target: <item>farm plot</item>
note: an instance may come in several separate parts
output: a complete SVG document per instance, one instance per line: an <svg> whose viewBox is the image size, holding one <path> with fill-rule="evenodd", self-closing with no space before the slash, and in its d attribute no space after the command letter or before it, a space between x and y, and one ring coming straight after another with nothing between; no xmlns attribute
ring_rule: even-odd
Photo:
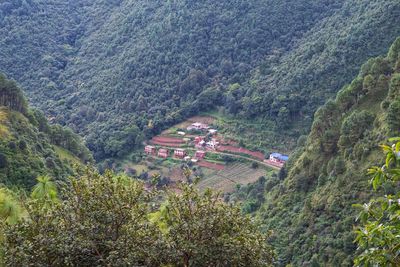
<svg viewBox="0 0 400 267"><path fill-rule="evenodd" d="M216 119L214 117L210 116L195 116L190 118L186 121L192 122L190 123L198 122L206 124L213 124Z"/></svg>
<svg viewBox="0 0 400 267"><path fill-rule="evenodd" d="M170 128L162 132L162 135L171 135L175 133L178 129L187 130L185 129L193 123L198 122L210 125L211 124L213 124L216 119L217 118L215 118L211 116L194 116L178 124L177 124Z"/></svg>
<svg viewBox="0 0 400 267"><path fill-rule="evenodd" d="M177 143L168 143L157 141L155 141L151 140L150 143L154 145L156 145L168 147L181 147L185 144Z"/></svg>
<svg viewBox="0 0 400 267"><path fill-rule="evenodd" d="M218 170L224 170L225 166L221 164L214 163L206 161L201 161L197 163L198 166L199 164L199 166L211 169Z"/></svg>
<svg viewBox="0 0 400 267"><path fill-rule="evenodd" d="M206 190L208 188L225 192L229 192L233 190L235 186L235 183L216 174L201 180L200 181L197 186L202 191Z"/></svg>
<svg viewBox="0 0 400 267"><path fill-rule="evenodd" d="M168 137L162 136L156 136L152 138L152 141L164 143L173 143L182 144L186 142L181 138Z"/></svg>
<svg viewBox="0 0 400 267"><path fill-rule="evenodd" d="M237 163L223 171L219 171L217 174L236 183L245 184L257 181L257 179L261 176L265 175L266 171L266 170L262 168L258 168L254 169L249 166L248 164L242 163Z"/></svg>
<svg viewBox="0 0 400 267"><path fill-rule="evenodd" d="M218 146L218 151L225 152L238 153L242 153L258 159L260 160L264 160L264 158L265 158L263 153L249 150L245 148L240 147L228 146L220 146L219 148Z"/></svg>
<svg viewBox="0 0 400 267"><path fill-rule="evenodd" d="M185 145L185 141L181 138L170 137L160 136L154 136L150 141L151 144L156 145L171 147L180 147L184 145Z"/></svg>
<svg viewBox="0 0 400 267"><path fill-rule="evenodd" d="M211 173L202 180L200 181L198 185L201 190L209 188L226 192L233 191L236 184L246 184L251 183L257 181L259 177L266 174L266 170L263 168L252 169L248 164L242 163L237 163L229 166L226 166L224 170L214 171L216 172Z"/></svg>

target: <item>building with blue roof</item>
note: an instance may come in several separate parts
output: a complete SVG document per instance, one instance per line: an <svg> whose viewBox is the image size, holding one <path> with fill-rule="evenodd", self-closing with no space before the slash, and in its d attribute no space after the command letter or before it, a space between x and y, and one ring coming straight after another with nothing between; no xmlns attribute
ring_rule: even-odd
<svg viewBox="0 0 400 267"><path fill-rule="evenodd" d="M289 157L286 155L278 153L274 152L276 153L271 153L269 159L270 161L280 163L286 163L284 162L288 161Z"/></svg>

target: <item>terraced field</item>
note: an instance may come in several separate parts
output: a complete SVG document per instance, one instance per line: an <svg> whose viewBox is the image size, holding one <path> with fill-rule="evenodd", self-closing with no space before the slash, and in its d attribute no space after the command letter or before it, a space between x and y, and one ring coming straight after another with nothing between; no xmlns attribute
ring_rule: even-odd
<svg viewBox="0 0 400 267"><path fill-rule="evenodd" d="M254 169L248 164L244 163L236 163L231 165L227 165L224 170L213 171L205 173L205 178L200 181L198 186L201 190L205 190L206 188L210 188L227 192L232 191L237 184L246 184L257 181L258 178L266 174L267 170L261 167Z"/></svg>

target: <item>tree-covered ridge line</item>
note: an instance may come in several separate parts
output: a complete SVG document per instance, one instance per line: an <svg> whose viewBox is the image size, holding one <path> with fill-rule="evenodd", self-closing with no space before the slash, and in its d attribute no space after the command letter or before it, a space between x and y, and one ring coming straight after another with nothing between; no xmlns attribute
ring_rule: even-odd
<svg viewBox="0 0 400 267"><path fill-rule="evenodd" d="M271 266L274 259L274 252L267 242L268 235L260 232L257 224L248 217L242 215L239 208L222 202L218 194L209 190L201 194L192 184L182 183L179 192L169 191L165 192L154 190L146 190L143 183L123 175L118 175L108 171L101 175L91 168L77 170L78 174L70 178L68 183L58 188L49 178L41 176L29 197L0 189L0 263L9 266L73 266L203 266ZM5 207L9 207L9 212L3 212Z"/></svg>
<svg viewBox="0 0 400 267"><path fill-rule="evenodd" d="M73 164L93 161L92 155L84 145L80 137L73 133L70 129L57 125L50 125L42 112L29 108L26 100L22 92L15 82L6 78L3 74L0 73L0 179L0 183L11 187L16 186L18 187L29 188L34 185L37 176L47 174L51 175L57 179L64 179L73 173L72 168Z"/></svg>
<svg viewBox="0 0 400 267"><path fill-rule="evenodd" d="M120 156L141 145L132 140L130 133L140 131L146 138L201 111L220 105L228 114L248 119L262 117L268 124L272 124L276 135L286 127L297 136L307 133L315 109L352 77L356 68L370 56L380 54L400 32L397 27L400 7L398 1L357 1L353 0L331 1L279 1L273 0L253 1L131 1L76 1L67 3L56 0L6 2L0 9L4 15L0 30L4 38L0 59L0 67L30 89L29 96L35 104L62 124L66 124L84 136L89 147L98 159ZM29 37L21 40L22 33ZM15 54L18 61L9 57ZM299 121L299 125L293 125L293 121ZM379 27L387 30L379 32Z"/></svg>
<svg viewBox="0 0 400 267"><path fill-rule="evenodd" d="M344 266L351 266L355 257L361 252L354 243L355 235L352 231L358 211L351 204L367 203L374 193L368 184L367 170L370 166L383 164L378 144L386 143L389 137L399 136L400 132L399 116L400 115L400 38L397 38L386 55L369 59L361 68L358 75L352 82L341 89L336 96L316 111L313 124L309 135L301 137L298 141L298 149L292 153L289 162L279 175L280 180L275 178L264 182L264 190L259 183L248 187L252 194L248 193L249 201L245 203L251 211L258 210L254 213L263 223L265 230L274 230L272 245L277 249L278 257L277 266L289 264L296 266L310 265L317 266L331 265ZM384 183L381 191L392 194L398 189L398 184ZM259 200L259 192L263 193L261 206Z"/></svg>

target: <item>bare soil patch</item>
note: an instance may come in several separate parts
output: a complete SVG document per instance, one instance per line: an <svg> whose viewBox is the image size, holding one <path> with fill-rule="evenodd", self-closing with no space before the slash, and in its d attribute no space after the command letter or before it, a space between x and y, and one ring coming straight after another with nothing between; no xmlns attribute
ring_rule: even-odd
<svg viewBox="0 0 400 267"><path fill-rule="evenodd" d="M186 142L181 138L170 137L160 136L156 136L152 138L153 143L154 142L169 143L175 143L182 144Z"/></svg>
<svg viewBox="0 0 400 267"><path fill-rule="evenodd" d="M218 170L224 170L225 168L225 166L221 164L214 163L206 161L201 161L197 163L198 166L199 164L199 166L211 169Z"/></svg>
<svg viewBox="0 0 400 267"><path fill-rule="evenodd" d="M263 153L255 151L252 151L245 148L240 147L228 146L220 146L219 148L218 146L218 151L225 152L238 153L242 153L251 156L260 160L263 161L264 159L265 158Z"/></svg>

